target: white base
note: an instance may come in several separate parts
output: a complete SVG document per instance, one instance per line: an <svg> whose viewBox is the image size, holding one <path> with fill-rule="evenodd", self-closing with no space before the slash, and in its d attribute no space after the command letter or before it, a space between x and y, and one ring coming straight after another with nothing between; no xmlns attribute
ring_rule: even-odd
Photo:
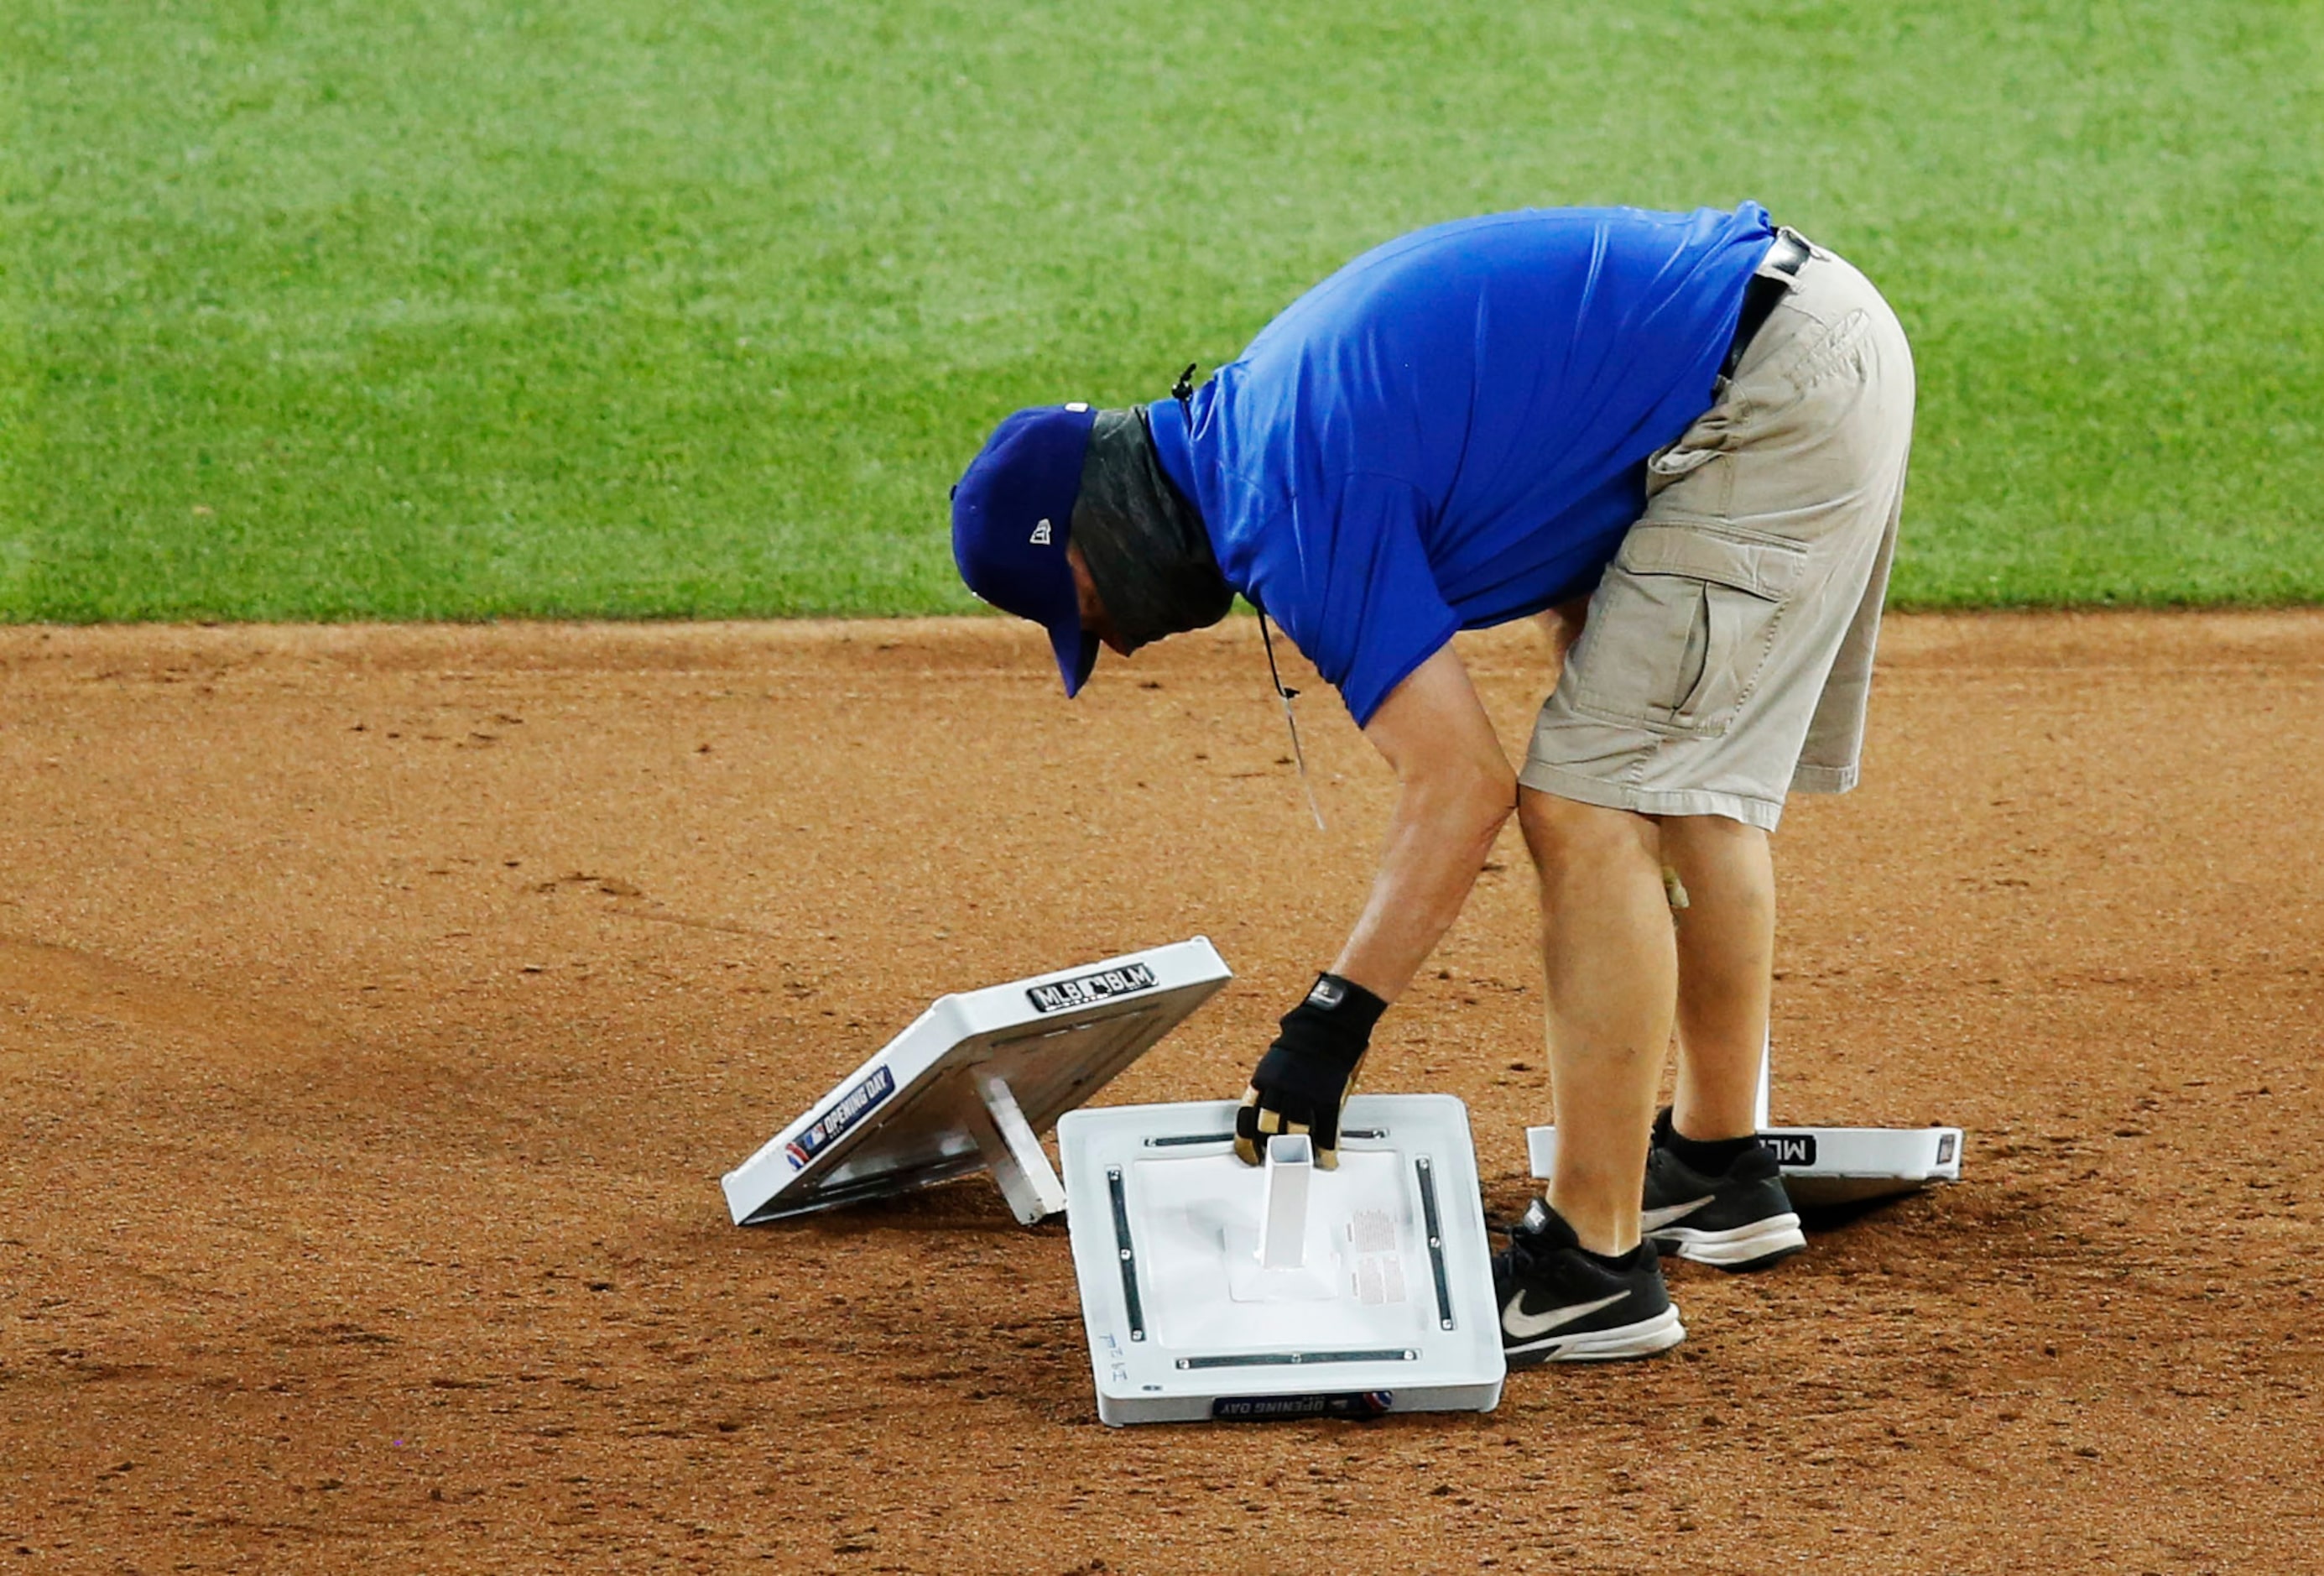
<svg viewBox="0 0 2324 1576"><path fill-rule="evenodd" d="M1827 1208L1877 1200L1959 1179L1964 1136L1960 1128L1764 1127L1758 1136L1776 1153L1787 1191L1795 1206ZM1527 1128L1530 1171L1536 1179L1548 1179L1554 1167L1557 1130L1545 1126Z"/></svg>
<svg viewBox="0 0 2324 1576"><path fill-rule="evenodd" d="M1018 1219L1029 1226L1064 1209L1064 1192L1038 1139L1062 1113L1085 1101L1204 1003L1232 976L1209 941L1198 937L1097 963L941 997L886 1045L721 1181L734 1223L751 1225L929 1186L979 1169L989 1170Z"/></svg>
<svg viewBox="0 0 2324 1576"><path fill-rule="evenodd" d="M1235 1104L1227 1101L1074 1110L1057 1127L1072 1242L1101 1419L1111 1425L1151 1422L1370 1415L1407 1411L1491 1410L1505 1372L1472 1143L1462 1102L1442 1096L1358 1096L1349 1103L1336 1170L1283 1175L1240 1164L1231 1151Z"/></svg>

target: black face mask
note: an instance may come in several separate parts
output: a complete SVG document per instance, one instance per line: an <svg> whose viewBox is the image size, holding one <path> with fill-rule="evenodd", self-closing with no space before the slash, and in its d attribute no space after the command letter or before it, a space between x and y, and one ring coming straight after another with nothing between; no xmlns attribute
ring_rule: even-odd
<svg viewBox="0 0 2324 1576"><path fill-rule="evenodd" d="M1131 650L1166 635L1204 627L1222 619L1231 608L1234 593L1221 572L1199 512L1176 489L1158 462L1143 408L1100 411L1093 430L1069 529L1071 542L1077 543L1117 637Z"/></svg>

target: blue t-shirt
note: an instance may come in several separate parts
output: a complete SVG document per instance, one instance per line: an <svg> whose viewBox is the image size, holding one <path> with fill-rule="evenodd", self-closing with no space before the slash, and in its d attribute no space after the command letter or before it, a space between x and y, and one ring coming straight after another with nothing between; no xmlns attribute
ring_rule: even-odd
<svg viewBox="0 0 2324 1576"><path fill-rule="evenodd" d="M1592 586L1644 505L1644 461L1710 407L1718 368L1738 320L1743 287L1773 239L1766 211L1748 201L1734 212L1660 213L1625 209L1530 210L1442 224L1394 240L1360 256L1300 298L1194 395L1192 432L1175 400L1150 408L1161 464L1202 513L1225 578L1279 623L1365 725L1386 695L1460 628L1492 626L1532 614Z"/></svg>

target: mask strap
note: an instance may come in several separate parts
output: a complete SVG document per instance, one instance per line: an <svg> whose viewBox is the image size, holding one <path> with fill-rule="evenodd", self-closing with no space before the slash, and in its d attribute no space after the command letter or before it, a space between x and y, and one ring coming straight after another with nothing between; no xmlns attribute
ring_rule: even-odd
<svg viewBox="0 0 2324 1576"><path fill-rule="evenodd" d="M1282 681L1272 645L1268 617L1263 607L1254 599L1253 604L1259 622L1272 682L1281 704L1294 753L1294 758L1306 802L1319 831L1327 830L1308 774L1292 703L1300 691L1286 687Z"/></svg>
<svg viewBox="0 0 2324 1576"><path fill-rule="evenodd" d="M1280 702L1293 749L1295 763L1308 808L1319 831L1327 830L1308 774L1292 702L1299 692L1284 685L1272 645L1269 618L1263 606L1253 597L1251 600L1259 622L1272 684ZM1180 405L1191 439L1194 424L1191 401L1198 363L1189 363L1171 387L1171 397Z"/></svg>

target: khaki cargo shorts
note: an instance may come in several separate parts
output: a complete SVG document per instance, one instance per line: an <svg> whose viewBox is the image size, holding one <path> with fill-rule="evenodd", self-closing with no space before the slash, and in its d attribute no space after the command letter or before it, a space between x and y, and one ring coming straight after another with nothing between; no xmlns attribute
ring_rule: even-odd
<svg viewBox="0 0 2324 1576"><path fill-rule="evenodd" d="M1520 783L1557 797L1652 815L1716 815L1775 830L1788 790L1840 793L1855 786L1877 629L1894 550L1910 442L1914 388L1911 353L1895 315L1861 273L1827 251L1812 247L1794 287L1775 306L1710 411L1647 463L1646 505L1590 600L1587 623L1536 722Z"/></svg>

